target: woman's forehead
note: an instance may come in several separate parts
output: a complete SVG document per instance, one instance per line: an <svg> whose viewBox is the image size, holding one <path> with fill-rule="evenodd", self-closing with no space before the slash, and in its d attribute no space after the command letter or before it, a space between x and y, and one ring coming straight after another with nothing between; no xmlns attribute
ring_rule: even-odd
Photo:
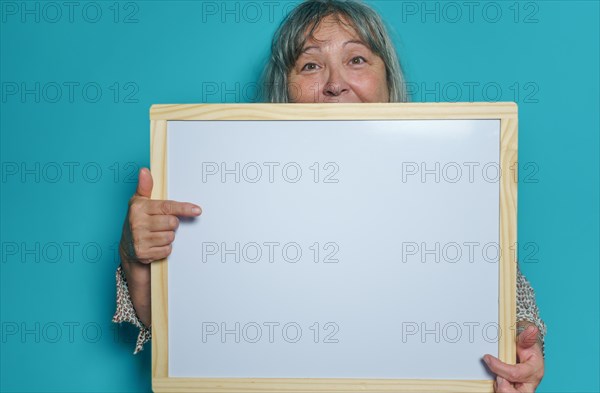
<svg viewBox="0 0 600 393"><path fill-rule="evenodd" d="M307 30L305 37L305 46L312 45L317 45L322 43L327 44L335 38L339 39L343 39L346 41L359 42L365 44L359 36L351 23L341 16L337 15L329 15L316 23L316 28L310 27ZM311 30L313 30L311 35Z"/></svg>

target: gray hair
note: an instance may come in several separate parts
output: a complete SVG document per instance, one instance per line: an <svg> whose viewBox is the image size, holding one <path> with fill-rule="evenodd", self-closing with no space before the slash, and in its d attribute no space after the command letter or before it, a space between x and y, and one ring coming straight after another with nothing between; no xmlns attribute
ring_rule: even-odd
<svg viewBox="0 0 600 393"><path fill-rule="evenodd" d="M300 55L308 37L312 37L320 22L326 17L331 15L345 18L354 29L363 42L370 48L373 53L382 58L386 68L386 74L390 102L404 102L408 100L403 72L394 47L383 22L377 13L367 5L356 0L307 0L294 8L281 24L274 35L271 45L271 54L263 72L262 81L264 101L274 103L283 103L290 102L288 91L288 74L295 64Z"/></svg>

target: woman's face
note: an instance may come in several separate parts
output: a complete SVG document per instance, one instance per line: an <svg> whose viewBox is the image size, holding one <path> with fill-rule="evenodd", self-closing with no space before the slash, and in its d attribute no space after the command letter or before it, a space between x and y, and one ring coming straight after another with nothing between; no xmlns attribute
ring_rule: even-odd
<svg viewBox="0 0 600 393"><path fill-rule="evenodd" d="M321 103L388 102L390 97L387 85L385 64L381 58L377 56L362 42L353 29L338 22L334 16L329 16L323 19L313 34L315 39L309 38L306 43L301 54L288 76L288 91L292 103Z"/></svg>

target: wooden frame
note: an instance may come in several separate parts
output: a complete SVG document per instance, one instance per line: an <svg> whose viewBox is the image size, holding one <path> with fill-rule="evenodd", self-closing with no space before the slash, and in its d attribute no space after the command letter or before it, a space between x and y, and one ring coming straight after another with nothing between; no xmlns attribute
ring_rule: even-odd
<svg viewBox="0 0 600 393"><path fill-rule="evenodd" d="M394 120L411 119L416 120L445 119L500 119L500 166L503 171L500 182L500 245L501 255L513 255L512 245L517 243L517 181L507 171L517 163L518 145L518 122L517 107L515 103L391 103L387 104L209 104L187 105L153 105L150 110L151 128L151 170L154 181L152 199L166 199L166 158L167 122L171 120ZM356 379L222 378L170 378L168 374L168 360L167 259L152 263L152 388L156 392L383 392L493 392L493 381ZM516 322L516 260L509 258L500 258L499 271L499 324L501 333L499 341L499 359L510 364L516 364L515 326Z"/></svg>

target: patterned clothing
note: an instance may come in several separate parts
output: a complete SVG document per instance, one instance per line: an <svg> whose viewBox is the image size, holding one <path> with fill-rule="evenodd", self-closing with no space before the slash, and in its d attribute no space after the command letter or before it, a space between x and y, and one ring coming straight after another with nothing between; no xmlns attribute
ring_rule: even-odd
<svg viewBox="0 0 600 393"><path fill-rule="evenodd" d="M116 271L117 293L117 302L116 311L112 321L116 323L127 322L131 323L140 329L135 348L134 355L142 350L145 343L151 340L151 328L144 325L137 316L130 297L124 272L120 265ZM516 285L517 289L517 308L516 317L517 321L530 321L538 327L542 353L544 353L544 338L546 334L546 325L540 317L538 308L535 299L535 293L529 282L518 268Z"/></svg>
<svg viewBox="0 0 600 393"><path fill-rule="evenodd" d="M545 344L544 340L547 332L546 326L539 314L539 310L536 303L534 290L529 282L521 272L517 264L517 280L516 284L517 288L517 293L516 306L517 304L516 317L516 321L529 321L536 325L539 331L539 339L543 356L545 353Z"/></svg>
<svg viewBox="0 0 600 393"><path fill-rule="evenodd" d="M111 321L115 323L129 322L138 328L139 332L134 352L135 355L142 350L145 343L151 340L151 327L146 327L139 319L136 313L131 300L124 272L120 265L116 272L116 287L117 285L116 311Z"/></svg>

